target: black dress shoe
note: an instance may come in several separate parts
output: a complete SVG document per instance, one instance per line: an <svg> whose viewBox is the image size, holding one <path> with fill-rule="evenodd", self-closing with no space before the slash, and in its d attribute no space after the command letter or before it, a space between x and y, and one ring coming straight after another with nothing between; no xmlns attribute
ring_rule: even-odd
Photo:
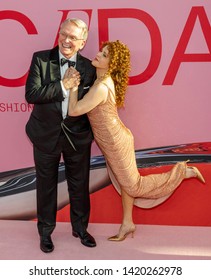
<svg viewBox="0 0 211 280"><path fill-rule="evenodd" d="M46 236L48 237L40 237L40 248L43 252L48 253L52 252L54 250L54 246L50 236Z"/></svg>
<svg viewBox="0 0 211 280"><path fill-rule="evenodd" d="M79 232L73 231L72 234L74 237L79 237L81 241L81 243L85 246L90 247L94 247L96 246L96 242L94 238L86 231L82 232Z"/></svg>

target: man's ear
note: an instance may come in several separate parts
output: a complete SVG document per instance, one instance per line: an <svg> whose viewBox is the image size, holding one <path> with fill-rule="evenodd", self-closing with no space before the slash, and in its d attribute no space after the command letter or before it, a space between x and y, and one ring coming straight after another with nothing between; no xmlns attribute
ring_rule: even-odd
<svg viewBox="0 0 211 280"><path fill-rule="evenodd" d="M82 50L84 47L86 43L86 40L82 41L82 43L79 49Z"/></svg>

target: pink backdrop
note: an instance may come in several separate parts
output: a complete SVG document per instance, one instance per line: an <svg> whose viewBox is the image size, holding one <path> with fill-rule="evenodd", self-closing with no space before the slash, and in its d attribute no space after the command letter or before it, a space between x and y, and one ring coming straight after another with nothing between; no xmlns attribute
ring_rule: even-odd
<svg viewBox="0 0 211 280"><path fill-rule="evenodd" d="M166 0L144 1L121 1L109 0L104 3L93 1L80 2L63 0L57 1L43 1L41 6L37 1L23 1L13 2L15 1L1 1L0 24L1 47L0 92L0 125L1 129L0 146L0 172L33 165L32 147L25 134L25 125L31 110L26 106L24 96L24 78L22 78L28 70L33 52L42 49L50 48L54 45L58 28L63 16L78 16L85 20L90 26L90 35L83 54L92 59L99 48L99 41L106 39L113 40L119 39L123 41L130 47L132 59L131 84L128 90L126 108L120 111L121 118L134 133L136 149L176 144L209 141L211 137L210 121L211 117L210 103L211 99L210 91L211 55L211 29L210 25L211 11L211 1L200 1L200 6L196 5L196 1L170 1ZM93 145L93 154L99 153L98 149Z"/></svg>
<svg viewBox="0 0 211 280"><path fill-rule="evenodd" d="M128 45L131 51L132 63L132 68L125 109L120 109L120 116L125 123L133 132L135 139L135 148L139 149L186 143L203 142L209 142L211 138L211 130L210 126L211 112L210 107L211 97L210 93L211 79L211 5L211 1L155 0L148 1L144 0L117 1L113 0L101 1L75 1L67 0L53 1L47 0L42 2L36 1L10 1L2 0L0 15L1 58L0 79L0 125L1 129L0 146L0 172L33 166L32 147L25 133L25 126L32 108L26 104L24 97L24 89L25 75L29 68L33 52L38 50L52 48L56 41L57 33L61 20L67 17L79 17L88 23L90 31L88 41L83 54L92 59L98 50L101 41L119 39ZM93 155L101 154L94 143L92 151Z"/></svg>

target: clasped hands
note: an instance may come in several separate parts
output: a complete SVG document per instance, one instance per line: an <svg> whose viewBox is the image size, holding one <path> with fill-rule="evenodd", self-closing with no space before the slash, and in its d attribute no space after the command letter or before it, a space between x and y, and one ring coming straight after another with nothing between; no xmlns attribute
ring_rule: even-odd
<svg viewBox="0 0 211 280"><path fill-rule="evenodd" d="M77 89L79 84L80 84L80 73L73 67L71 67L67 69L62 80L64 86L66 90L75 89Z"/></svg>

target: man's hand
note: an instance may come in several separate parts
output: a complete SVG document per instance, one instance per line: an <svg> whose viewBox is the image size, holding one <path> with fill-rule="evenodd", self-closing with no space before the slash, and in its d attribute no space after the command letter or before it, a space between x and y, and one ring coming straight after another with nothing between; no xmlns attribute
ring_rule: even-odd
<svg viewBox="0 0 211 280"><path fill-rule="evenodd" d="M78 86L80 83L80 74L75 68L71 67L67 69L62 80L62 82L66 90L68 90L75 87L79 87Z"/></svg>

